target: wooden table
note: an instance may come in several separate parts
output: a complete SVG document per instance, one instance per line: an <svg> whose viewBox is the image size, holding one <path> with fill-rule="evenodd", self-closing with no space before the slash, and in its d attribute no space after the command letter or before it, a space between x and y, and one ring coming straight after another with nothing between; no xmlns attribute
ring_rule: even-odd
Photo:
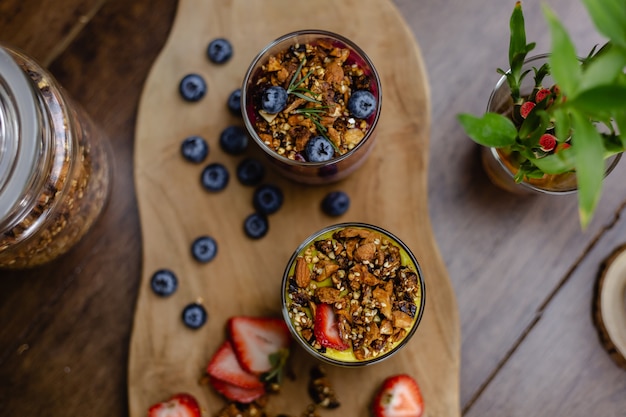
<svg viewBox="0 0 626 417"><path fill-rule="evenodd" d="M514 2L486 1L394 0L419 42L430 78L432 113L428 199L432 225L457 296L462 327L461 408L465 416L624 416L626 412L626 373L612 362L599 343L591 316L593 285L602 261L626 239L626 189L623 185L626 164L621 164L605 183L605 191L594 220L586 231L579 230L576 197L517 197L498 190L488 182L480 166L476 147L462 132L454 116L460 112L481 113L497 76L494 68L507 66L508 18ZM91 416L128 415L126 376L130 333L141 268L141 242L132 173L134 127L138 101L146 75L166 39L176 8L176 1L120 0L2 0L0 7L0 41L13 43L41 61L104 128L113 142L116 168L115 181L108 209L90 234L66 256L42 268L17 272L0 271L0 416ZM582 55L600 40L580 3L567 0L548 0L567 26ZM538 2L524 3L529 40L537 40L537 52L549 48L548 32Z"/></svg>

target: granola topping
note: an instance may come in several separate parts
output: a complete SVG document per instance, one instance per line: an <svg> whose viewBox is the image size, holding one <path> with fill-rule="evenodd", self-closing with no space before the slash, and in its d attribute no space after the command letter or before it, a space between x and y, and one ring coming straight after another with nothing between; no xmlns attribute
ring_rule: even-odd
<svg viewBox="0 0 626 417"><path fill-rule="evenodd" d="M409 333L419 314L422 296L422 286L415 266L397 243L380 232L362 227L347 227L323 235L304 249L297 258L290 274L286 290L288 314L296 331L315 349L322 353L349 361L360 361L375 358L393 349ZM336 318L339 335L350 348L344 352L335 352L331 349L322 347L315 337L314 329L316 307L323 303L331 305ZM303 273L304 264L308 267L308 274ZM300 279L307 274L308 280Z"/></svg>
<svg viewBox="0 0 626 417"><path fill-rule="evenodd" d="M355 117L348 109L348 102L354 92L362 90L374 93L375 83L372 74L368 73L361 59L342 43L328 39L319 39L312 43L297 44L270 57L254 77L251 93L252 108L246 109L259 136L267 146L282 156L293 160L306 161L305 148L310 139L321 136L328 140L334 149L334 157L342 155L353 149L362 141L375 118L375 114L364 119ZM263 110L261 103L265 92L278 87L287 92L287 101L279 111L270 113Z"/></svg>

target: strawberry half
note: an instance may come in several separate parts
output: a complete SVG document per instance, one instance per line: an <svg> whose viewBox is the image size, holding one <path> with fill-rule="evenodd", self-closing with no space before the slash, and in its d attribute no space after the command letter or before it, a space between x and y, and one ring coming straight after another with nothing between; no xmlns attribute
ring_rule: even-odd
<svg viewBox="0 0 626 417"><path fill-rule="evenodd" d="M424 407L423 399L417 382L411 377L405 374L399 374L388 378L384 381L373 402L373 413L375 417L421 417L423 413Z"/></svg>
<svg viewBox="0 0 626 417"><path fill-rule="evenodd" d="M233 317L228 321L228 328L232 345L240 365L247 371L254 374L261 374L270 371L272 367L269 356L289 347L291 340L290 334L286 324L282 319L262 317L251 317L239 316Z"/></svg>
<svg viewBox="0 0 626 417"><path fill-rule="evenodd" d="M240 403L249 403L259 398L266 393L263 387L259 388L252 388L246 389L212 377L210 379L211 386L218 392L227 398L228 400Z"/></svg>
<svg viewBox="0 0 626 417"><path fill-rule="evenodd" d="M207 373L211 376L230 384L243 388L263 388L263 384L257 375L245 371L240 365L233 349L232 345L229 341L225 341L217 350L207 365Z"/></svg>
<svg viewBox="0 0 626 417"><path fill-rule="evenodd" d="M199 406L196 400L192 395L184 393L180 393L172 396L169 400L152 405L148 411L148 417L200 417L201 414Z"/></svg>
<svg viewBox="0 0 626 417"><path fill-rule="evenodd" d="M536 104L530 101L526 101L521 105L520 110L520 115L525 119L531 111L536 105Z"/></svg>
<svg viewBox="0 0 626 417"><path fill-rule="evenodd" d="M544 88L537 91L535 98L536 103L540 103L542 101L551 94L551 91L547 89Z"/></svg>
<svg viewBox="0 0 626 417"><path fill-rule="evenodd" d="M314 334L317 340L322 346L342 351L348 349L349 345L344 342L339 333L336 316L331 305L323 303L317 306L316 311L314 325Z"/></svg>

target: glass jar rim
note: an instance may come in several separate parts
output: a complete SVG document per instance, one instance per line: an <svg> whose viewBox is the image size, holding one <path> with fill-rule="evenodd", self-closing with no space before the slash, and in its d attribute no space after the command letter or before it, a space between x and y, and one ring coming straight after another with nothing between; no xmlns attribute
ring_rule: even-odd
<svg viewBox="0 0 626 417"><path fill-rule="evenodd" d="M252 61L246 72L242 85L242 112L244 123L249 133L252 138L266 154L289 166L322 167L330 163L338 163L349 157L362 147L366 141L370 139L380 118L382 110L382 92L381 79L372 61L366 53L356 43L342 35L330 31L319 29L302 29L285 34L275 39L265 46L256 56ZM290 159L277 153L266 145L259 136L246 113L245 107L248 99L247 86L250 80L254 75L253 71L257 65L267 54L272 48L297 36L316 36L334 39L341 42L358 54L365 62L371 71L378 92L377 103L377 107L375 117L365 136L358 145L349 151L329 161L320 162L298 161Z"/></svg>
<svg viewBox="0 0 626 417"><path fill-rule="evenodd" d="M38 119L37 112L36 99L26 75L6 49L0 45L0 221L9 216L19 202L30 180L32 170L36 163L38 152L36 119Z"/></svg>
<svg viewBox="0 0 626 417"><path fill-rule="evenodd" d="M329 225L311 234L296 248L286 265L281 282L281 302L283 318L294 338L300 346L315 358L328 364L349 368L354 368L366 366L381 362L399 352L412 338L421 322L425 310L426 294L424 275L420 264L412 250L397 236L382 227L363 222L343 222ZM412 327L400 342L392 349L378 356L364 360L355 362L343 361L324 355L309 345L295 329L293 323L289 317L288 304L286 293L290 271L300 253L309 245L323 235L331 231L339 230L351 227L367 229L380 233L388 238L405 251L418 276L420 291L420 303L417 310Z"/></svg>

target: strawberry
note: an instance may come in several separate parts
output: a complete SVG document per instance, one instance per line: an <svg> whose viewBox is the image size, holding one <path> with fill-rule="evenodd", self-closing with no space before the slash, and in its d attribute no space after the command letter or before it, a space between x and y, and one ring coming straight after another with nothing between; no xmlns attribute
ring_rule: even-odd
<svg viewBox="0 0 626 417"><path fill-rule="evenodd" d="M521 105L520 110L520 114L524 120L535 106L535 103L534 103L530 101L526 101Z"/></svg>
<svg viewBox="0 0 626 417"><path fill-rule="evenodd" d="M551 91L547 89L543 88L545 89L541 89L536 93L535 98L536 103L540 103L542 101L551 94Z"/></svg>
<svg viewBox="0 0 626 417"><path fill-rule="evenodd" d="M314 332L316 339L322 346L342 351L348 349L349 345L344 342L339 333L336 316L331 305L322 303L323 304L318 305L315 313Z"/></svg>
<svg viewBox="0 0 626 417"><path fill-rule="evenodd" d="M228 383L243 388L262 388L263 384L257 375L252 374L244 370L240 365L233 349L232 345L229 341L225 341L218 349L213 356L207 366L207 373L213 377Z"/></svg>
<svg viewBox="0 0 626 417"><path fill-rule="evenodd" d="M201 414L199 406L196 400L192 395L184 393L180 393L172 396L169 400L152 405L148 410L148 417L201 417Z"/></svg>
<svg viewBox="0 0 626 417"><path fill-rule="evenodd" d="M259 388L242 388L219 379L211 377L210 380L211 386L218 392L227 398L228 400L240 403L250 403L265 394L265 391L263 387Z"/></svg>
<svg viewBox="0 0 626 417"><path fill-rule="evenodd" d="M257 375L272 370L272 364L270 361L270 355L277 353L278 351L288 349L291 339L289 331L286 324L282 319L262 317L251 317L240 316L230 318L228 322L228 328L231 342L240 365L246 371Z"/></svg>
<svg viewBox="0 0 626 417"><path fill-rule="evenodd" d="M557 140L555 136L545 133L547 134L544 134L540 137L539 144L541 148L544 152L549 152L555 149L555 148L557 144Z"/></svg>
<svg viewBox="0 0 626 417"><path fill-rule="evenodd" d="M411 377L405 374L399 374L388 378L384 381L373 402L373 413L374 417L421 417L424 409L423 399L417 382Z"/></svg>

